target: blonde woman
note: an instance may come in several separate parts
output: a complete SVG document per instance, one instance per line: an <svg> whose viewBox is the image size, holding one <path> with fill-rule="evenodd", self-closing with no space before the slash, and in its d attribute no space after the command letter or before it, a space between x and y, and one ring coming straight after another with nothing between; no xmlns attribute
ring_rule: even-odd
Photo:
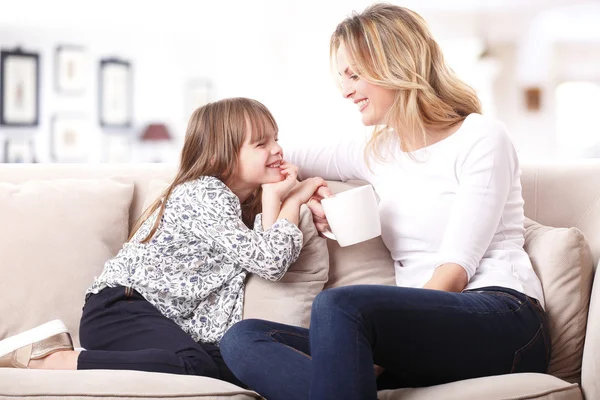
<svg viewBox="0 0 600 400"><path fill-rule="evenodd" d="M314 399L375 400L378 388L419 387L484 376L520 372L545 372L549 361L550 345L541 285L524 250L523 205L518 157L503 125L480 114L480 103L473 90L459 79L445 63L439 47L421 17L408 9L379 3L341 22L331 38L331 57L339 76L343 98L356 104L364 124L377 126L368 142L350 141L328 148L315 147L291 153L290 160L299 166L301 176L316 175L335 180L363 179L373 184L379 196L383 239L395 261L396 287L375 285L343 287L324 291L314 300L310 330L256 320L245 320L231 328L221 343L224 359L237 377L270 400ZM309 204L320 232L328 228L319 199L332 194L324 187Z"/></svg>
<svg viewBox="0 0 600 400"><path fill-rule="evenodd" d="M42 369L118 369L207 376L240 384L227 368L220 354L218 344L225 331L242 317L245 278L249 272L268 280L279 280L299 255L302 245L302 233L297 226L300 206L308 201L324 180L317 178L309 179L296 186L297 167L283 160L283 150L278 144L278 129L274 118L265 106L253 99L233 98L218 101L196 109L189 122L178 173L169 187L146 211L133 230L134 234L117 255L106 263L103 271L88 288L80 326L81 344L87 351L74 351L69 333L59 319L0 341L0 367Z"/></svg>

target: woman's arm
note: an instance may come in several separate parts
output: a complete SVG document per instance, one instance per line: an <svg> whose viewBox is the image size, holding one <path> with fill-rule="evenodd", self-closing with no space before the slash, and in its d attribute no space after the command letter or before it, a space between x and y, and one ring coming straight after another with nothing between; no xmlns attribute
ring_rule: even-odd
<svg viewBox="0 0 600 400"><path fill-rule="evenodd" d="M298 166L300 180L310 176L320 176L327 180L332 180L345 181L355 179L366 180L368 169L365 162L364 156L364 152L366 141L359 138L348 139L336 144L330 145L311 145L313 146L286 150L285 156L288 161Z"/></svg>
<svg viewBox="0 0 600 400"><path fill-rule="evenodd" d="M431 279L422 287L426 289L439 290L451 292L460 292L467 286L468 282L466 270L461 265L453 263L447 263L439 266L434 272Z"/></svg>
<svg viewBox="0 0 600 400"><path fill-rule="evenodd" d="M480 137L471 147L467 149L459 171L459 189L446 227L438 254L438 262L431 278L424 287L434 289L452 291L462 291L474 275L498 228L512 186L519 173L518 160L515 150L505 129L499 125L494 125L490 131Z"/></svg>

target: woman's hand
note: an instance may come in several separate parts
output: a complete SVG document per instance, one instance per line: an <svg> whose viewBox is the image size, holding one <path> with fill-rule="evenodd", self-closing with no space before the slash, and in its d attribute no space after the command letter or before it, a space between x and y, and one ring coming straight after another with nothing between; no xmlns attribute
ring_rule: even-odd
<svg viewBox="0 0 600 400"><path fill-rule="evenodd" d="M317 192L321 187L327 188L327 184L322 178L318 177L312 177L300 182L290 191L288 196L286 197L285 201L294 201L300 204L304 204L308 202Z"/></svg>
<svg viewBox="0 0 600 400"><path fill-rule="evenodd" d="M329 231L329 226L321 202L322 198L327 198L333 196L333 192L326 186L320 186L308 202L307 205L311 211L313 216L313 221L317 230L319 233Z"/></svg>
<svg viewBox="0 0 600 400"><path fill-rule="evenodd" d="M283 201L297 183L298 168L294 165L285 161L282 161L280 166L282 175L284 175L284 179L280 182L265 184L261 185L263 190L263 196L268 196L269 198L273 198L279 201Z"/></svg>

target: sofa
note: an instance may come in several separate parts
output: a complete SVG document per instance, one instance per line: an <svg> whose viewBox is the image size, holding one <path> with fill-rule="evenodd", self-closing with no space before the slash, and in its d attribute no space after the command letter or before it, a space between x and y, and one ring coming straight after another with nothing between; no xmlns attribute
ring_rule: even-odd
<svg viewBox="0 0 600 400"><path fill-rule="evenodd" d="M137 217L174 175L177 167L163 164L85 165L70 164L32 165L0 164L0 340L54 318L61 318L72 332L75 346L79 346L77 330L85 291L95 275L99 274L105 261L118 251ZM473 379L430 387L380 391L379 400L466 399L502 400L514 399L600 400L600 278L594 276L600 253L600 161L587 161L578 163L524 165L522 178L527 220L525 247L542 282L553 342L549 374L524 373ZM392 261L380 237L351 247L340 248L335 242L318 237L307 208L303 208L300 223L305 245L299 258L280 282L268 282L251 275L246 285L244 317L266 318L285 323L308 326L311 304L316 294L331 287L353 284L394 284ZM212 378L129 371L47 371L0 368L0 399L237 399L261 399L257 393ZM335 193L362 183L357 182L328 182Z"/></svg>

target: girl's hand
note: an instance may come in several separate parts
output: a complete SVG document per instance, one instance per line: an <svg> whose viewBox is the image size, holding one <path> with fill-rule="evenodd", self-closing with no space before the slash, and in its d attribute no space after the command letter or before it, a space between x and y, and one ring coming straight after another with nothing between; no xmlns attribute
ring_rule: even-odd
<svg viewBox="0 0 600 400"><path fill-rule="evenodd" d="M329 225L325 215L324 210L321 204L321 199L333 196L332 191L326 186L320 186L317 190L307 203L307 205L311 211L313 216L313 221L317 230L319 233L327 231L330 231Z"/></svg>
<svg viewBox="0 0 600 400"><path fill-rule="evenodd" d="M263 190L263 196L272 196L278 200L278 201L282 201L290 192L297 182L298 168L294 165L285 161L282 161L280 166L282 175L285 176L283 180L279 182L266 184L261 185Z"/></svg>
<svg viewBox="0 0 600 400"><path fill-rule="evenodd" d="M321 187L327 188L327 184L322 178L318 177L313 177L298 183L290 192L286 200L290 199L296 201L301 204L307 203L317 192Z"/></svg>

